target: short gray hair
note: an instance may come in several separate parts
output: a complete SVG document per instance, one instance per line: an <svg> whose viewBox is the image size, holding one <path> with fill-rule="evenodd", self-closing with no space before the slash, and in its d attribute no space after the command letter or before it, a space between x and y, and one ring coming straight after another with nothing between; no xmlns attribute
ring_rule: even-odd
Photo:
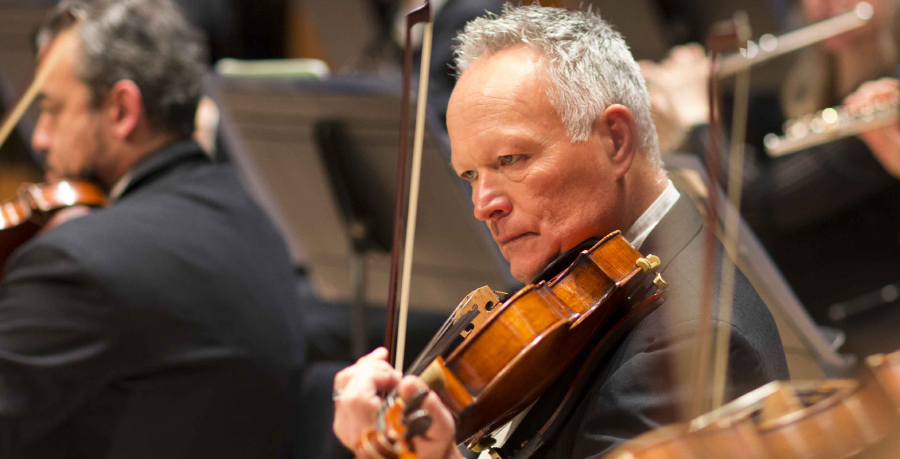
<svg viewBox="0 0 900 459"><path fill-rule="evenodd" d="M661 164L656 130L651 118L649 96L640 70L622 36L596 14L590 12L569 10L535 5L515 7L506 3L500 16L491 13L469 22L457 38L454 66L460 75L479 57L524 44L540 52L547 57L547 70L550 86L548 95L566 127L572 141L586 141L598 116L611 104L622 104L633 113L638 127L640 148L656 166Z"/></svg>
<svg viewBox="0 0 900 459"><path fill-rule="evenodd" d="M94 105L98 106L117 82L130 79L140 88L148 121L154 127L187 138L193 134L196 110L203 91L203 82L206 70L207 49L203 35L187 22L176 5L170 0L64 0L54 9L38 32L36 44L38 48L62 30L71 27L74 22L65 17L78 17L81 21L80 39L82 51L79 78L91 88Z"/></svg>

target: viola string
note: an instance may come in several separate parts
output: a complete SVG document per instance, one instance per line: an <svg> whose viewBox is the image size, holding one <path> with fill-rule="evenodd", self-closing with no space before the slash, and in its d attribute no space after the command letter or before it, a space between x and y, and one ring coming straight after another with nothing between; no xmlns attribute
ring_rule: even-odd
<svg viewBox="0 0 900 459"><path fill-rule="evenodd" d="M413 374L417 375L421 372L414 373L413 370L422 364L427 355L429 355L439 342L445 336L447 331L453 323L452 319L455 315L454 313L447 318L438 331L419 354L412 364L410 366L407 374Z"/></svg>
<svg viewBox="0 0 900 459"><path fill-rule="evenodd" d="M401 286L395 366L398 370L402 370L405 350L406 326L409 304L409 296L418 204L420 185L422 159L424 143L425 118L428 90L429 65L431 57L432 23L428 22L424 26L424 37L422 50L416 122L414 134L414 140L406 230L406 236Z"/></svg>

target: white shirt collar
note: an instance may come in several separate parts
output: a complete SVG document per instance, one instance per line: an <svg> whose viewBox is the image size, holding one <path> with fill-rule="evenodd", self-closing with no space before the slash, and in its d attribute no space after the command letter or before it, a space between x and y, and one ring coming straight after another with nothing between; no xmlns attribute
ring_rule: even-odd
<svg viewBox="0 0 900 459"><path fill-rule="evenodd" d="M110 202L116 202L125 190L131 181L132 177L132 171L129 171L121 177L111 189L110 188L109 196Z"/></svg>
<svg viewBox="0 0 900 459"><path fill-rule="evenodd" d="M623 235L631 244L635 249L639 249L643 243L655 227L675 204L680 197L680 193L674 186L671 180L668 180L667 187Z"/></svg>

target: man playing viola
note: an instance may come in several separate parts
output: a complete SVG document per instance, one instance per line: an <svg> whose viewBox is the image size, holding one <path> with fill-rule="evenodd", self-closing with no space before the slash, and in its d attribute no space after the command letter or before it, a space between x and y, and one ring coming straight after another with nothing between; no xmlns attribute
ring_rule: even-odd
<svg viewBox="0 0 900 459"><path fill-rule="evenodd" d="M62 1L52 12L38 34L38 69L51 69L39 97L41 113L31 143L45 157L48 177L93 179L110 194L110 206L57 225L17 249L8 260L0 290L0 458L216 458L285 457L294 382L305 360L292 267L281 235L242 186L231 166L214 163L193 139L194 115L203 90L205 46L201 35L187 23L171 0Z"/></svg>
<svg viewBox="0 0 900 459"><path fill-rule="evenodd" d="M448 120L453 167L461 178L471 183L475 217L487 224L517 280L529 283L557 256L589 238L599 238L620 229L635 248L662 258L662 274L670 284L665 303L637 324L596 375L562 432L537 451L537 457L558 458L596 457L637 434L680 420L679 408L690 394L676 368L695 348L701 290L704 233L701 217L687 197L674 188L662 168L644 80L621 36L595 14L534 6L506 7L502 16L476 19L461 33L455 62L461 75L449 103ZM730 321L712 320L713 331L725 326L731 329L726 398L733 398L772 380L789 378L785 357L774 320L746 278L738 272L734 290L734 312ZM334 432L347 447L355 448L364 429L373 425L380 402L378 394L398 386L403 399L427 388L417 376L403 376L387 365L385 349L378 349L335 377L336 409ZM419 458L461 457L454 444L454 418L433 392L421 404L434 421L426 433L411 440ZM541 416L540 399L512 434L498 434L497 441L518 445L523 437L516 437L531 416ZM545 397L565 388L551 386ZM516 452L505 447L502 455Z"/></svg>

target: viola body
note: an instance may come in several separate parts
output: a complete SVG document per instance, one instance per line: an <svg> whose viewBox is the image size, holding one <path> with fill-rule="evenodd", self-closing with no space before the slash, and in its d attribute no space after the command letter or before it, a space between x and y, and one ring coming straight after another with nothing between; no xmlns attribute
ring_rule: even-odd
<svg viewBox="0 0 900 459"><path fill-rule="evenodd" d="M61 210L77 206L98 207L105 206L107 201L105 194L99 187L90 182L77 180L61 180L56 182L23 185L16 197L0 203L0 269L4 266L8 258L15 249L46 228L55 214Z"/></svg>
<svg viewBox="0 0 900 459"><path fill-rule="evenodd" d="M623 329L627 319L646 311L660 299L665 283L655 271L660 264L658 258L651 256L645 258L616 231L579 255L571 265L550 280L526 286L498 306L485 295L470 294L469 298L484 298L488 304L461 304L459 309L477 308L481 313L461 335L465 336L457 346L435 358L419 375L456 417L457 440L476 450L491 444L482 442L486 435L497 429L534 402L541 394L576 358L582 349L588 349L592 343L602 342L610 331ZM402 401L388 400L379 428L366 431L358 449L386 458L413 457L406 441Z"/></svg>
<svg viewBox="0 0 900 459"><path fill-rule="evenodd" d="M422 377L457 417L457 440L473 446L486 434L494 431L536 400L541 393L566 369L587 345L620 322L625 316L640 310L660 297L653 283L652 270L638 266L638 260L647 260L625 240L618 231L601 240L590 250L582 252L568 268L549 281L527 286L488 313L487 319L445 358L438 358L422 373Z"/></svg>

